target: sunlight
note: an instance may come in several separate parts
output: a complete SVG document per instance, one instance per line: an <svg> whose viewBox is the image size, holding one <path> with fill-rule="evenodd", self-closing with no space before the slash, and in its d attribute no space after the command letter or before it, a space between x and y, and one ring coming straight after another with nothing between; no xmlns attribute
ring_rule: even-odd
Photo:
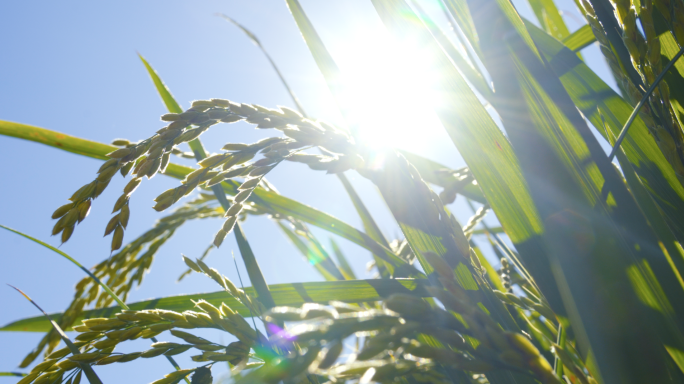
<svg viewBox="0 0 684 384"><path fill-rule="evenodd" d="M345 76L353 119L358 123L362 139L369 145L378 148L389 146L416 151L420 149L427 149L435 134L444 131L431 105L435 98L435 92L431 91L430 84L435 78L421 68L419 49L407 49L405 45L398 46L382 27L375 30L356 30L337 46L340 67Z"/></svg>

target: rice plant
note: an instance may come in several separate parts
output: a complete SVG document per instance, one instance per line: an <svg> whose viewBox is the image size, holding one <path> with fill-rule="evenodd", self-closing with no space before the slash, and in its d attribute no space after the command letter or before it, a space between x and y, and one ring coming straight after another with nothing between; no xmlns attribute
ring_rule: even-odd
<svg viewBox="0 0 684 384"><path fill-rule="evenodd" d="M183 111L149 63L141 58L169 112L138 143L118 138L110 146L19 123L0 122L1 134L46 144L104 161L91 182L79 188L53 214L55 234L65 243L92 209L100 209L95 198L108 191L109 182L118 175L129 179L114 206L112 219L102 228L111 238L112 256L95 265L76 285L74 299L51 326L42 316L17 320L0 331L48 331L36 349L21 362L23 368L45 355L18 383L79 383L84 375L94 384L98 366L166 356L173 366L153 384L212 383L212 366L228 363L233 383L401 382L406 383L653 383L684 382L684 136L684 61L684 3L680 0L576 0L588 24L571 34L553 0L529 0L542 28L520 17L509 0L442 0L441 6L454 28L445 32L412 0L370 0L380 19L398 44L419 44L426 69L438 78L434 111L468 167L454 170L412 153L393 149L378 150L363 141L344 95L341 72L297 0L286 0L292 15L348 124L333 124L307 115L268 53L264 52L292 96L293 108L261 105L216 98L195 101ZM205 275L219 286L215 293L165 297L126 305L130 290L141 284L158 250L186 221L220 217L223 221L206 253L196 258L182 256L188 272ZM249 215L268 215L327 281L268 285L241 224ZM284 162L301 163L300 172L324 172L339 176L363 223L363 231L279 193L266 177ZM126 230L131 213L128 202L138 187L159 174L179 179L178 185L157 196L153 209L169 213L141 236L129 240ZM400 239L386 239L344 173L353 171L374 183L402 231ZM369 250L377 279L359 280L333 241L333 258L307 226L318 227ZM252 285L246 289L207 264L204 257L228 236L235 236ZM240 120L272 135L255 143L226 143L219 154L207 155L200 141L204 132ZM579 50L595 42L599 47L621 92L615 92L585 64ZM467 223L459 223L447 207L458 197L481 204ZM151 339L149 350L119 353L117 347L133 339ZM497 263L484 256L472 238L481 235L492 243ZM224 332L232 342L204 339L192 331L205 328ZM191 353L194 367L178 368L171 356ZM263 49L258 39L246 27L223 15ZM491 229L482 219L491 211L502 225ZM174 164L175 157L194 158L195 168ZM608 154L594 132L613 147ZM62 329L78 332L72 343ZM486 107L495 109L500 125Z"/></svg>

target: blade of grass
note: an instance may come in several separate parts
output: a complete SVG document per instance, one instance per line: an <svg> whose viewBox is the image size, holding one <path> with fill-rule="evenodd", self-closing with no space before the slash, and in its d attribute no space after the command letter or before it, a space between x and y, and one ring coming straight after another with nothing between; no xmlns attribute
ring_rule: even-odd
<svg viewBox="0 0 684 384"><path fill-rule="evenodd" d="M568 36L562 39L562 43L571 50L576 53L595 42L596 39L589 25L585 25L580 28Z"/></svg>
<svg viewBox="0 0 684 384"><path fill-rule="evenodd" d="M345 280L325 282L314 282L275 284L269 286L277 306L300 306L307 302L312 302L326 304L333 300L351 303L373 302L386 298L395 293L405 293L423 297L430 297L429 293L426 288L430 285L426 279L370 279L366 280ZM250 316L250 310L224 290L215 292L173 296L152 299L128 304L130 310L156 309L165 309L181 312L195 308L193 302L202 299L219 306L223 302L246 318ZM25 332L43 332L50 329L42 316L38 316L15 321L2 327L0 331ZM107 308L88 310L83 312L75 321L79 321L85 318L112 317L123 308L117 306ZM247 287L243 290L250 295L255 295L255 290L251 287ZM59 318L60 313L49 315L53 319Z"/></svg>
<svg viewBox="0 0 684 384"><path fill-rule="evenodd" d="M684 288L684 281L681 276L684 272L684 250L681 245L675 238L667 224L662 214L644 186L639 179L631 164L626 157L625 152L619 147L617 154L618 160L632 191L649 221L654 228L660 240L660 244L666 257L681 284ZM683 351L667 339L664 340L666 349L681 371L684 372L684 364L682 359ZM616 139L612 132L608 130L604 123L603 128L610 139L611 145L615 145Z"/></svg>
<svg viewBox="0 0 684 384"><path fill-rule="evenodd" d="M168 111L171 113L182 113L183 110L172 95L166 84L161 79L156 71L151 66L145 58L138 52L138 55L145 67L156 89ZM195 156L198 161L206 157L206 152L201 143L200 139L196 138L188 143Z"/></svg>
<svg viewBox="0 0 684 384"><path fill-rule="evenodd" d="M234 229L235 236L239 250L245 264L250 280L256 289L258 298L267 309L271 308L275 305L255 256L246 238L239 222L236 222ZM156 72L143 57L139 55L145 66L169 112L174 113L181 113L182 110ZM196 138L189 143L197 161L204 159L207 155L199 139L200 138ZM223 190L220 185L214 185L211 188L222 207L226 211L230 208L230 204L227 199Z"/></svg>
<svg viewBox="0 0 684 384"><path fill-rule="evenodd" d="M340 268L343 274L345 275L346 279L352 280L356 280L357 278L347 259L344 255L340 248L333 238L330 238L330 241L333 252L338 262Z"/></svg>
<svg viewBox="0 0 684 384"><path fill-rule="evenodd" d="M300 4L298 0L286 0L286 3L304 39L338 106L343 116L347 121L354 136L358 135L356 124L351 117L349 102L342 74L337 65L310 21Z"/></svg>
<svg viewBox="0 0 684 384"><path fill-rule="evenodd" d="M167 87L158 75L156 71L152 68L146 59L138 52L138 56L144 65L149 74L160 97L170 113L182 113L183 110L172 95Z"/></svg>
<svg viewBox="0 0 684 384"><path fill-rule="evenodd" d="M566 328L559 324L558 333L557 344L562 348L566 348L566 343L567 337ZM563 372L564 370L562 362L559 359L557 355L554 360L554 370L558 377L563 377Z"/></svg>
<svg viewBox="0 0 684 384"><path fill-rule="evenodd" d="M684 61L680 60L675 65L676 71L672 70L668 71L666 75L665 80L672 90L670 93L670 100L672 105L677 112L677 116L681 126L681 123L684 119ZM658 37L661 45L661 59L671 60L680 49L678 42L671 33L665 32Z"/></svg>
<svg viewBox="0 0 684 384"><path fill-rule="evenodd" d="M475 51L479 53L479 40L472 19L468 5L466 0L443 0L442 3L445 8L449 13L451 17L455 20L457 25L465 36L468 41L472 46Z"/></svg>
<svg viewBox="0 0 684 384"><path fill-rule="evenodd" d="M501 280L500 276L497 272L489 262L482 252L480 248L476 246L471 246L477 255L483 267L485 268L487 276L494 289L498 290L502 292L507 292Z"/></svg>
<svg viewBox="0 0 684 384"><path fill-rule="evenodd" d="M62 256L77 266L83 271L99 285L103 288L104 291L118 303L121 308L126 309L130 308L105 284L80 263L64 252L56 248L33 237L13 229L0 224L0 227L24 237ZM176 370L180 370L180 367L172 356L165 356ZM151 338L152 342L157 342L156 337ZM189 383L187 379L185 381Z"/></svg>
<svg viewBox="0 0 684 384"><path fill-rule="evenodd" d="M295 246L309 263L314 266L319 273L328 281L345 280L345 278L333 261L325 251L312 242L308 244L303 241L299 236L286 225L279 221L278 225L288 238Z"/></svg>
<svg viewBox="0 0 684 384"><path fill-rule="evenodd" d="M495 228L483 229L477 229L473 231L473 235L477 235L488 234L488 233L492 234L505 233L502 227L493 227Z"/></svg>
<svg viewBox="0 0 684 384"><path fill-rule="evenodd" d="M254 202L263 206L271 208L282 214L294 217L304 222L311 224L335 234L339 235L368 250L394 268L407 264L386 247L382 245L365 233L325 213L293 200L284 197L274 192L257 188L253 194L254 198L250 197Z"/></svg>
<svg viewBox="0 0 684 384"><path fill-rule="evenodd" d="M623 149L618 147L616 154L622 170L625 177L642 210L655 230L662 244L666 249L664 253L667 258L681 285L684 287L684 280L681 275L684 275L684 251L667 224L663 215L655 203L645 187L641 182L632 165L627 158ZM604 124L603 128L609 138L611 145L615 145L616 139L612 131L608 130Z"/></svg>
<svg viewBox="0 0 684 384"><path fill-rule="evenodd" d="M384 246L389 248L389 245L386 239L380 230L378 226L358 194L355 190L352 185L344 174L339 174L339 178L348 194L355 208L362 220L365 231L369 236Z"/></svg>
<svg viewBox="0 0 684 384"><path fill-rule="evenodd" d="M260 302L268 309L273 308L275 303L269 290L257 261L241 227L237 222L234 228L236 240L251 282L254 286L256 291L256 295ZM228 209L230 205L225 205L224 210Z"/></svg>
<svg viewBox="0 0 684 384"><path fill-rule="evenodd" d="M82 139L59 132L49 130L24 124L6 121L0 121L0 134L7 136L36 142L63 150L69 152L102 160L109 160L107 154L117 149L117 147L93 141Z"/></svg>
<svg viewBox="0 0 684 384"><path fill-rule="evenodd" d="M80 353L79 349L72 343L68 337L55 321L51 319L49 315L36 303L32 300L29 296L19 289L13 286L8 284L11 287L17 291L22 295L38 309L42 312L44 316L49 322L55 330L60 336L69 349L73 355L79 355ZM102 382L89 364L85 363L79 363L79 365L85 374L91 384L102 384Z"/></svg>
<svg viewBox="0 0 684 384"><path fill-rule="evenodd" d="M352 185L344 174L340 173L338 177L345 189L362 221L366 233L373 239L377 241L386 248L389 248L389 244L377 225L375 221ZM387 262L373 254L376 265L376 267L383 278L388 278L390 272L388 269L392 270L394 269L392 265L387 266Z"/></svg>
<svg viewBox="0 0 684 384"><path fill-rule="evenodd" d="M445 188L453 181L447 177L440 176L445 173L454 173L448 167L431 160L410 152L402 150L399 151L419 172L426 182ZM481 204L488 204L487 201L479 187L476 183L470 183L462 187L459 193L465 197Z"/></svg>
<svg viewBox="0 0 684 384"><path fill-rule="evenodd" d="M475 66L475 63L470 63L466 61L461 52L457 50L453 43L449 39L444 32L422 9L416 1L411 1L411 4L417 14L445 52L462 73L481 95L486 98L491 96L492 92L483 76ZM464 51L467 48L463 47Z"/></svg>
<svg viewBox="0 0 684 384"><path fill-rule="evenodd" d="M549 34L560 40L565 38L570 35L570 33L562 17L553 0L528 0L528 1L544 30Z"/></svg>

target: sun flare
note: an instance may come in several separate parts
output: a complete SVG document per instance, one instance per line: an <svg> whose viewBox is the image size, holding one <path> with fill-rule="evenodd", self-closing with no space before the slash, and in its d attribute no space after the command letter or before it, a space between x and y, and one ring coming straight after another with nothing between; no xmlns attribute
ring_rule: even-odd
<svg viewBox="0 0 684 384"><path fill-rule="evenodd" d="M431 105L435 99L435 94L430 85L434 79L429 72L422 70L421 53L418 48L408 49L403 44L401 50L384 30L376 30L371 33L365 30L348 37L340 48L340 65L344 74L352 120L357 124L361 139L373 147L385 147L389 146L413 150L427 148L436 131L443 129Z"/></svg>

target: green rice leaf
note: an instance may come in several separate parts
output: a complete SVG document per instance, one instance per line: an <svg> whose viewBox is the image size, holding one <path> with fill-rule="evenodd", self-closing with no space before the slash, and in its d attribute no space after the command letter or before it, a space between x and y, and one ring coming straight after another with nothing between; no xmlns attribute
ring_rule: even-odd
<svg viewBox="0 0 684 384"><path fill-rule="evenodd" d="M278 225L288 238L295 246L310 264L328 281L345 280L345 278L340 271L335 263L318 243L311 240L307 243L285 224L279 221Z"/></svg>
<svg viewBox="0 0 684 384"><path fill-rule="evenodd" d="M672 337L679 346L681 334L669 326L644 331L638 341L632 336L655 322L662 325L672 324L674 314L668 310L668 300L674 304L681 300L681 289L657 244L655 236L621 178L610 163L558 78L539 58L536 48L530 47L527 32L516 34L510 33L525 28L519 16L511 14L512 5L507 1L497 1L501 12L490 12L497 9L494 0L477 2L477 11L473 8L485 62L499 95L493 104L500 116L518 156L536 206L544 220L544 232L541 237L548 256L559 267L548 270L563 294L563 302L577 333L579 345L585 352L589 347L594 351L600 371L595 374L608 382L643 382L658 376L665 380L667 369L663 361L663 337ZM657 314L651 314L645 307L653 307L653 302L658 302ZM607 321L611 323L611 333L598 324ZM635 364L616 363L616 359L623 361L641 360ZM542 289L546 290L539 277L531 273ZM654 279L650 276L656 276L660 286L652 286ZM486 19L481 12L485 7L488 11ZM662 295L661 285L668 296Z"/></svg>
<svg viewBox="0 0 684 384"><path fill-rule="evenodd" d="M166 107L170 113L182 113L183 110L174 98L170 92L168 88L161 79L145 58L138 52L139 59L140 58L148 72L153 82L158 93Z"/></svg>
<svg viewBox="0 0 684 384"><path fill-rule="evenodd" d="M550 35L560 40L561 40L571 35L562 17L553 0L528 0L528 1L544 30Z"/></svg>
<svg viewBox="0 0 684 384"><path fill-rule="evenodd" d="M452 41L448 38L446 34L422 9L416 1L412 1L411 4L414 10L448 56L480 94L486 98L490 96L492 92L483 76L477 68L474 63L467 61L461 52L466 51L464 46L461 51L457 50Z"/></svg>
<svg viewBox="0 0 684 384"><path fill-rule="evenodd" d="M362 220L365 232L374 240L385 247L389 249L389 244L377 225L367 208L347 178L343 173L339 173L338 177L350 198L357 212ZM375 261L377 269L382 277L387 278L390 276L389 271L393 270L397 263L391 263L387 266L387 262L377 256L373 252L373 257Z"/></svg>
<svg viewBox="0 0 684 384"><path fill-rule="evenodd" d="M384 246L389 248L389 245L387 241L367 209L360 197L344 174L340 174L340 179L352 202L355 208L362 220L365 231L369 236Z"/></svg>
<svg viewBox="0 0 684 384"><path fill-rule="evenodd" d="M365 233L323 212L311 207L273 192L257 188L249 199L256 203L271 208L284 215L293 217L338 235L370 251L389 265L396 267L405 265L406 263L389 249L376 241ZM228 187L223 183L224 189L231 188L230 194L236 193L231 189L237 190L237 185Z"/></svg>
<svg viewBox="0 0 684 384"><path fill-rule="evenodd" d="M684 279L681 278L684 274L684 250L681 245L676 239L667 223L665 218L646 188L642 183L633 167L632 163L628 160L624 151L621 147L617 152L618 161L632 192L650 223L653 227L661 243L665 248L664 253L673 270L675 273L680 284L684 289ZM604 128L612 146L614 145L617 138L612 131L606 130L604 124Z"/></svg>
<svg viewBox="0 0 684 384"><path fill-rule="evenodd" d="M23 124L6 121L0 121L0 134L3 135L36 142L57 148L66 151L102 160L110 160L106 155L119 148L110 145L79 138L58 132Z"/></svg>
<svg viewBox="0 0 684 384"><path fill-rule="evenodd" d="M305 13L298 0L286 0L287 5L314 59L326 82L330 91L335 99L340 110L347 121L347 123L351 125L352 131L356 130L354 122L350 121L349 104L345 97L346 93L346 89L342 75L336 63Z"/></svg>
<svg viewBox="0 0 684 384"><path fill-rule="evenodd" d="M680 59L674 64L674 68L670 69L665 75L664 80L668 84L670 91L670 101L676 112L680 123L684 120L684 60ZM661 55L663 64L673 59L680 49L673 35L669 31L660 35L659 39L661 46Z"/></svg>
<svg viewBox="0 0 684 384"><path fill-rule="evenodd" d="M357 278L346 257L332 237L330 241L333 252L338 262L340 269L345 276L346 279L351 280L356 280Z"/></svg>
<svg viewBox="0 0 684 384"><path fill-rule="evenodd" d="M567 47L574 52L578 52L596 41L596 39L589 25L584 25L574 32L568 36L562 39L563 44Z"/></svg>
<svg viewBox="0 0 684 384"><path fill-rule="evenodd" d="M149 75L153 82L158 93L167 109L171 113L182 113L183 110L170 92L168 88L156 72L142 55L138 53L139 58L140 58L147 70ZM207 155L205 150L201 143L200 139L197 138L187 143L198 161L206 157ZM219 201L224 200L217 196Z"/></svg>
<svg viewBox="0 0 684 384"><path fill-rule="evenodd" d="M479 40L475 29L467 2L467 0L442 0L443 5L456 22L466 38L475 50L479 53Z"/></svg>
<svg viewBox="0 0 684 384"><path fill-rule="evenodd" d="M451 169L439 163L416 154L403 150L399 150L400 153L418 170L424 180L432 184L439 186L443 188L447 187L451 180L447 177L441 176L448 171L452 171ZM466 185L461 189L460 194L472 200L482 204L487 204L487 201L477 183L473 182Z"/></svg>

